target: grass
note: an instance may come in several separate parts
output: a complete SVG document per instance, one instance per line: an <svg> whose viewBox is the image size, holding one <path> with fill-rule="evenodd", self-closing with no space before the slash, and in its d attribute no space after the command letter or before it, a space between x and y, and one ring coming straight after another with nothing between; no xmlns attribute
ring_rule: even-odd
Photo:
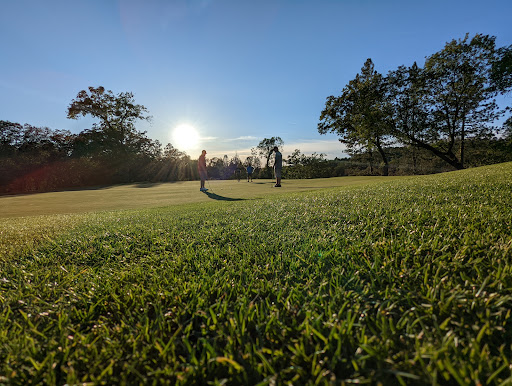
<svg viewBox="0 0 512 386"><path fill-rule="evenodd" d="M164 183L144 183L99 187L77 191L64 191L22 195L0 196L0 218L7 218L31 216L93 212L111 210L138 209L206 202L213 200L226 201L232 201L252 199L294 192L316 190L327 188L368 184L380 181L396 179L398 177L346 177L300 180L285 180L285 189L271 189L274 183L270 180L254 180L252 184L242 180L240 182L232 180L225 181L209 180L206 186L211 188L209 194L205 195L199 192L199 182L195 181Z"/></svg>
<svg viewBox="0 0 512 386"><path fill-rule="evenodd" d="M245 200L214 199L152 208L3 219L0 225L0 305L0 383L97 384L191 384L323 384L327 383L440 384L504 384L512 382L512 163L439 175L386 180L369 184L317 189L313 185L295 192L274 189L248 197L216 189L218 196Z"/></svg>

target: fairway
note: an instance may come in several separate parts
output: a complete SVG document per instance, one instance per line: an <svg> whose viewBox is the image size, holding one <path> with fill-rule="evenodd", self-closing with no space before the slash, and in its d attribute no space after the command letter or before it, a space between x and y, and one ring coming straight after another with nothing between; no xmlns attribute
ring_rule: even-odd
<svg viewBox="0 0 512 386"><path fill-rule="evenodd" d="M112 188L2 198L2 204L16 202L19 217L5 213L0 223L0 384L214 384L279 385L283 384L484 385L504 385L512 383L512 162L444 174L401 178L335 179L285 181L281 189L272 188L269 181L248 182L213 181L211 197L198 191L198 183L117 186ZM70 213L74 202L90 200L75 213ZM29 208L47 203L42 215ZM59 205L68 211L59 215Z"/></svg>
<svg viewBox="0 0 512 386"><path fill-rule="evenodd" d="M45 193L9 196L0 196L0 217L19 217L41 215L93 212L109 210L131 209L157 207L195 203L216 200L226 201L247 200L273 195L294 192L373 183L379 181L395 179L399 177L368 177L342 177L318 179L285 180L282 188L273 188L272 180L255 180L251 184L244 180L239 181L231 180L211 180L207 182L207 187L211 187L207 195L199 192L199 181L159 183L141 183L102 187L88 189Z"/></svg>

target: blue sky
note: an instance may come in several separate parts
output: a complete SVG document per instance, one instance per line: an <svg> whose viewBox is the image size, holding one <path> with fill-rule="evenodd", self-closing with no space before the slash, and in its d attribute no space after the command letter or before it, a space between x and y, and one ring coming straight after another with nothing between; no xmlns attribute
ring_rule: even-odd
<svg viewBox="0 0 512 386"><path fill-rule="evenodd" d="M116 93L127 91L134 92L136 102L147 107L153 118L151 123L140 122L137 129L147 131L148 136L165 144L175 141L172 132L179 124L188 124L198 131L201 140L194 148L182 149L195 158L203 147L210 156L237 155L244 157L265 137L280 136L284 141L284 156L299 148L304 154L325 153L330 158L343 155L343 148L334 135L321 135L316 131L319 116L328 95L339 95L343 87L357 74L367 58L371 58L377 70L384 74L400 65L423 64L425 57L441 50L447 41L478 33L496 36L498 46L512 45L512 1L508 0L433 0L429 1L401 0L194 0L0 0L0 119L79 132L90 127L95 120L84 118L75 121L66 118L66 108L81 89L100 85ZM502 102L512 105L509 97Z"/></svg>

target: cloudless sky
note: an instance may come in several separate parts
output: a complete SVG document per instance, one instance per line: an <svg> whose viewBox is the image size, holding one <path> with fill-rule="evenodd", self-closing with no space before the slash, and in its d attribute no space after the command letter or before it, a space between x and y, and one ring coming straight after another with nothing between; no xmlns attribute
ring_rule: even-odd
<svg viewBox="0 0 512 386"><path fill-rule="evenodd" d="M182 149L195 158L204 147L210 156L238 155L244 159L261 139L279 135L283 140L285 157L298 147L304 154L325 153L330 158L344 156L343 147L334 135L320 135L316 128L328 95L340 95L341 90L359 71L367 58L371 58L378 72L385 74L401 65L410 65L415 61L422 66L426 57L442 49L446 42L480 33L495 36L499 47L512 44L512 0L506 0L388 0L57 0L0 0L0 119L56 129L67 129L75 133L90 128L95 119L70 120L66 118L67 108L80 90L101 85L117 94L124 91L134 92L136 103L146 106L153 118L151 123L141 122L136 127L164 144L173 143L172 129L185 123L196 128L201 138L196 148ZM510 97L502 103L512 104Z"/></svg>

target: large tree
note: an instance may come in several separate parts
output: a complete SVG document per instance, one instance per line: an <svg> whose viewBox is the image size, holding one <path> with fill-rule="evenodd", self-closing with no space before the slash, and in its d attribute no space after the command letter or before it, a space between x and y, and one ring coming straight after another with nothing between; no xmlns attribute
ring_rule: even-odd
<svg viewBox="0 0 512 386"><path fill-rule="evenodd" d="M77 96L68 107L67 117L71 119L77 119L81 116L85 116L89 115L100 120L99 125L97 124L91 129L87 139L89 140L93 139L98 140L102 143L102 147L106 147L115 154L123 153L136 152L140 151L140 145L147 146L142 139L145 133L138 132L135 128L135 123L139 120L149 120L152 118L146 114L148 111L145 106L135 103L133 93L129 92L122 92L116 95L110 90L106 90L101 86L96 88L90 87L86 90L80 91Z"/></svg>
<svg viewBox="0 0 512 386"><path fill-rule="evenodd" d="M328 96L325 109L321 113L317 131L322 134L329 132L338 134L340 142L344 143L352 154L363 151L371 155L376 150L379 154L384 164L383 174L387 176L389 164L385 149L390 139L390 127L388 118L389 114L385 99L385 84L382 75L375 70L374 65L371 59L367 59L359 74L344 87L341 96Z"/></svg>
<svg viewBox="0 0 512 386"><path fill-rule="evenodd" d="M478 136L491 129L491 125L503 112L499 110L494 98L498 92L491 79L492 66L496 59L495 37L477 34L470 40L467 34L464 39L449 41L442 50L426 58L424 71L426 76L425 91L423 97L428 105L429 113L429 129L432 133L437 135L432 138L438 140L436 144L427 144L417 138L409 138L417 145L430 150L454 167L460 169L464 168L465 144L467 136Z"/></svg>

